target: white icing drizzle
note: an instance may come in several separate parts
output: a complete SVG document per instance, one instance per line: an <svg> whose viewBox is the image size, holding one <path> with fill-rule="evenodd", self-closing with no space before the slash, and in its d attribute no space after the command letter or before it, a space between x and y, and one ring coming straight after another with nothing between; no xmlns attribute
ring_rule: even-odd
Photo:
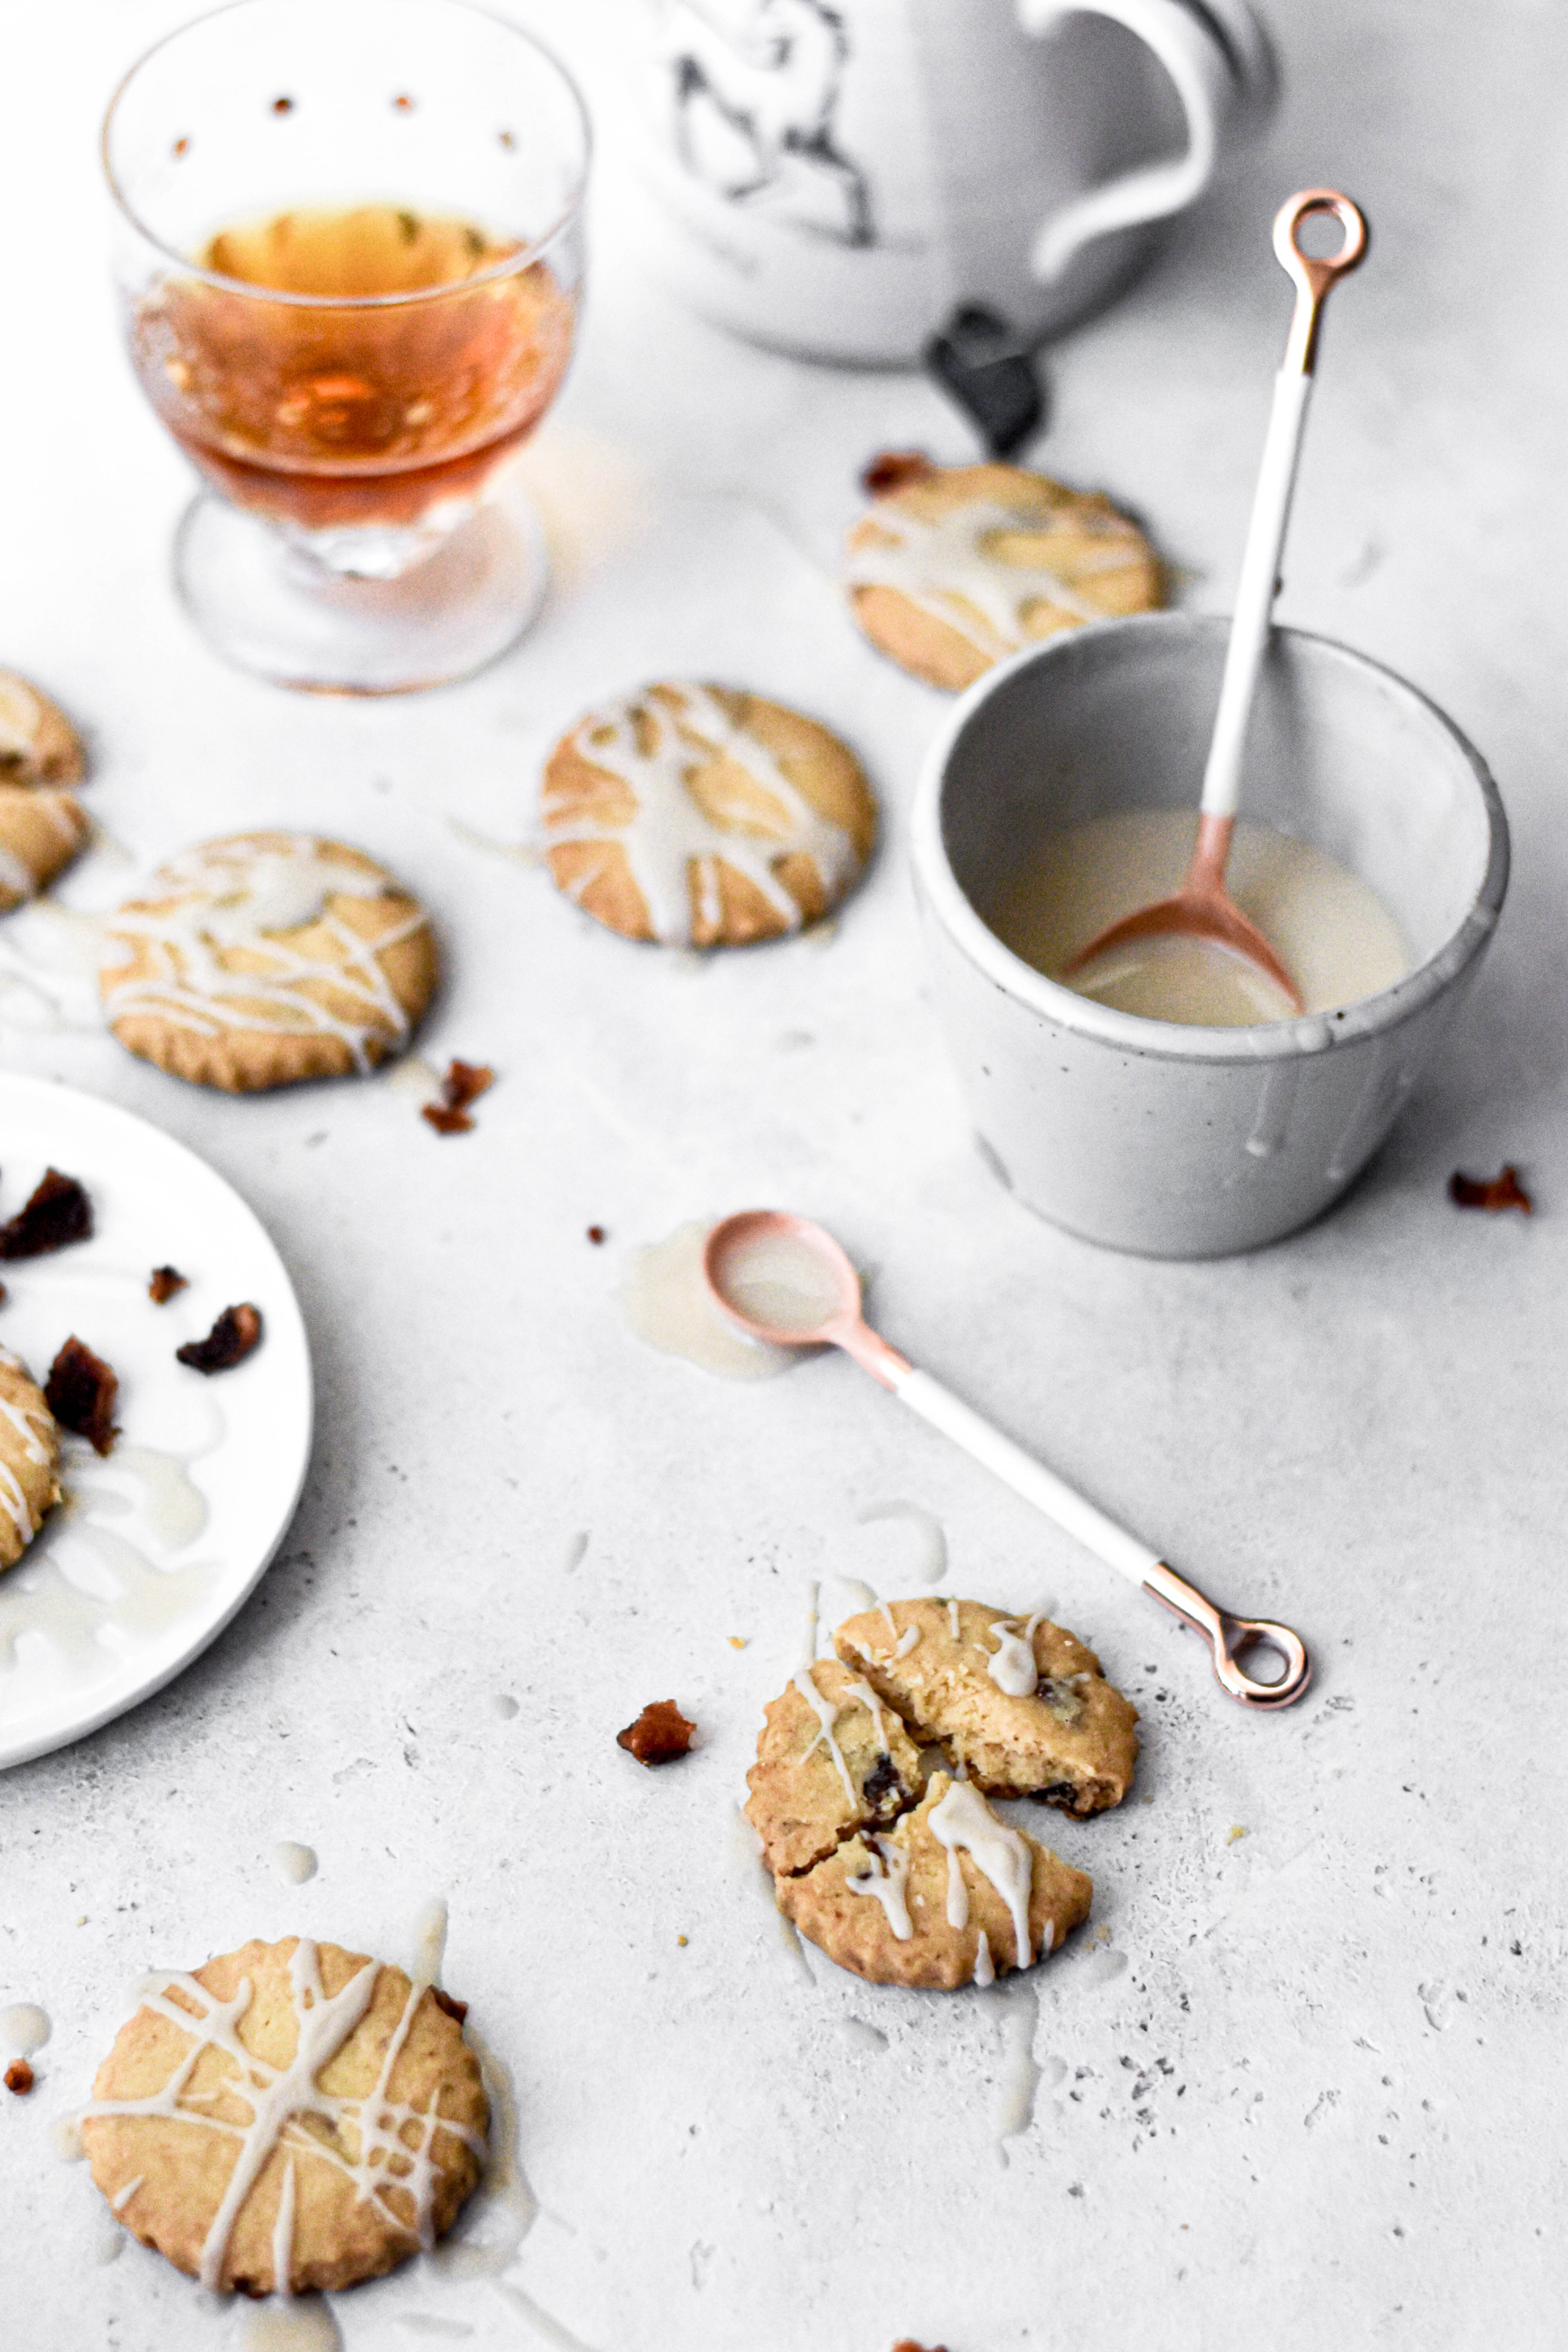
<svg viewBox="0 0 1568 2352"><path fill-rule="evenodd" d="M876 1740L879 1750L889 1753L889 1744L887 1735L882 1706L872 1686L865 1679L854 1678L849 1685L850 1696L866 1706L872 1717Z"/></svg>
<svg viewBox="0 0 1568 2352"><path fill-rule="evenodd" d="M591 711L573 732L570 744L582 759L627 785L637 803L629 823L618 824L543 809L548 846L589 841L620 847L642 896L655 936L665 944L690 946L693 936L691 889L695 878L700 920L710 929L719 922L721 863L748 880L792 932L802 924L801 908L773 871L776 861L792 854L810 856L829 900L841 894L858 870L858 857L847 832L817 814L761 740L732 722L715 695L707 687L683 682L675 688L679 712L652 694ZM740 767L776 809L776 829L765 834L738 812L734 828L715 824L688 788L689 772L721 757ZM569 885L569 895L579 899L608 861L589 866ZM639 746L634 711L653 736L649 750Z"/></svg>
<svg viewBox="0 0 1568 2352"><path fill-rule="evenodd" d="M950 1918L952 1903L951 1876L958 1849L964 1849L1009 1908L1013 1925L1016 1966L1026 1969L1034 1959L1028 1916L1033 1864L1032 1853L1024 1837L1000 1822L971 1783L955 1781L927 1817L930 1830L950 1854Z"/></svg>
<svg viewBox="0 0 1568 2352"><path fill-rule="evenodd" d="M825 1741L842 1782L847 1798L852 1806L858 1804L858 1795L844 1758L834 1735L834 1728L841 1710L826 1700L817 1686L813 1668L804 1664L793 1676L794 1685L811 1707L818 1721L819 1729L803 1754L802 1761L813 1752L817 1745Z"/></svg>
<svg viewBox="0 0 1568 2352"><path fill-rule="evenodd" d="M967 1926L969 1917L969 1897L956 1845L948 1845L948 1873L946 1895L946 1916L948 1924L960 1931Z"/></svg>
<svg viewBox="0 0 1568 2352"><path fill-rule="evenodd" d="M911 1623L906 1629L894 1646L892 1654L895 1659L900 1659L909 1654L921 1640L921 1629L918 1623Z"/></svg>
<svg viewBox="0 0 1568 2352"><path fill-rule="evenodd" d="M168 1972L153 1977L141 2004L178 2029L189 2044L163 2088L142 2098L92 2100L82 2116L150 2116L217 2132L239 2142L236 2162L202 2249L198 2273L203 2286L218 2291L235 2221L275 2148L331 2164L353 2181L357 2200L375 2204L383 2219L428 2252L434 2242L433 2200L437 2171L431 2147L437 2129L448 2131L483 2158L485 2142L431 2106L422 2109L390 2098L390 2079L427 1982L414 1981L372 2090L361 2100L328 2094L317 2078L347 2042L371 2006L381 1969L369 1960L331 1997L324 1993L316 1943L300 1938L289 1961L290 1995L297 2033L296 2054L287 2065L276 2068L245 2045L237 2031L253 2001L252 1981L243 1978L231 2000L224 2002L186 1972ZM242 2127L182 2104L182 2097L205 2051L217 2049L233 2060L237 2074L224 2077L223 2091L250 2105L251 2120ZM336 2138L347 2125L358 2137L357 2154L352 2159L303 2127L308 2116L324 2119ZM414 2219L406 2221L389 2201L395 2189L410 2199ZM292 2255L291 2230L278 2276L287 2276ZM192 2009L168 1998L176 1990Z"/></svg>
<svg viewBox="0 0 1568 2352"><path fill-rule="evenodd" d="M961 1638L961 1629L959 1612L959 1602L954 1599L950 1598L947 1603L950 1636L956 1643Z"/></svg>
<svg viewBox="0 0 1568 2352"><path fill-rule="evenodd" d="M210 1039L233 1029L279 1034L327 1034L342 1040L362 1076L372 1067L371 1042L405 1037L410 1023L382 967L381 956L422 928L427 919L419 908L369 940L362 939L327 903L333 897L378 898L390 887L383 876L330 854L312 835L285 835L265 849L208 845L190 850L160 869L151 888L176 902L160 912L131 907L112 916L103 970L105 1014L110 1025L132 1014L147 1014ZM311 923L323 927L342 960L316 959L278 935ZM132 940L153 949L155 969L150 975L113 982L113 970L131 960ZM339 1014L307 992L320 982L362 1010L358 1018ZM219 951L236 950L264 960L259 969L230 970L219 961Z"/></svg>
<svg viewBox="0 0 1568 2352"><path fill-rule="evenodd" d="M890 1838L867 1837L862 1840L871 1859L871 1866L863 1874L847 1877L845 1884L852 1894L875 1897L881 1905L896 1940L909 1940L914 1933L907 1905L906 1891L910 1863L908 1852Z"/></svg>
<svg viewBox="0 0 1568 2352"><path fill-rule="evenodd" d="M297 2193L297 2160L291 2154L287 2160L273 2231L272 2252L275 2293L287 2297L292 2294L292 2272L294 2225Z"/></svg>
<svg viewBox="0 0 1568 2352"><path fill-rule="evenodd" d="M1101 559L1079 560L1074 567L1078 582L1122 571L1147 560L1126 525L1072 513L1041 516L1011 509L992 499L977 499L953 508L931 520L890 500L879 503L871 518L879 539L850 549L847 574L847 585L889 587L993 657L1020 649L1031 641L1025 623L1031 606L1044 603L1082 623L1107 617L1057 571L1043 562L1017 563L992 551L987 542L997 536L1104 535L1114 540Z"/></svg>
<svg viewBox="0 0 1568 2352"><path fill-rule="evenodd" d="M994 1620L990 1629L997 1640L997 1650L988 1656L987 1672L994 1683L1006 1695L1016 1697L1033 1696L1038 1685L1038 1675L1032 1646L1034 1634L1045 1613L1037 1612L1019 1631L1019 1621Z"/></svg>
<svg viewBox="0 0 1568 2352"><path fill-rule="evenodd" d="M982 1988L990 1986L995 1981L995 1971L985 1930L980 1929L977 1935L977 1945L973 1980Z"/></svg>
<svg viewBox="0 0 1568 2352"><path fill-rule="evenodd" d="M889 1636L896 1643L898 1637L898 1629L893 1616L890 1603L884 1599L879 1605L886 1622ZM895 1649L894 1655L901 1654Z"/></svg>
<svg viewBox="0 0 1568 2352"><path fill-rule="evenodd" d="M144 2179L144 2175L137 2175L121 2186L110 2200L110 2209L116 2216L120 2215L142 2186Z"/></svg>

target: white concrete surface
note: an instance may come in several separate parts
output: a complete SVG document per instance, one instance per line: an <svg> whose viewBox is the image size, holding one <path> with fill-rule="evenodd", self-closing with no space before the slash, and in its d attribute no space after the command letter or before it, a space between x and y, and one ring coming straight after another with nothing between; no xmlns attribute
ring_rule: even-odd
<svg viewBox="0 0 1568 2352"><path fill-rule="evenodd" d="M1293 1244L1223 1265L1159 1265L1098 1254L1034 1222L999 1190L970 1145L924 1007L903 854L906 803L936 701L863 647L825 582L865 456L887 443L965 455L966 431L917 380L813 371L731 344L669 310L636 268L610 142L582 360L531 461L564 544L557 601L530 643L468 688L379 708L296 700L218 667L174 609L165 552L187 480L118 355L95 175L95 123L118 68L182 10L148 0L5 10L2 659L37 676L92 729L91 808L140 868L197 836L255 823L320 824L386 856L429 896L448 972L423 1050L492 1061L501 1075L470 1139L438 1141L384 1082L232 1102L167 1081L98 1034L5 1032L5 1063L103 1092L197 1146L258 1209L300 1285L321 1381L319 1453L294 1534L241 1619L174 1687L100 1734L1 1782L0 2002L39 2000L54 2021L31 2099L0 2098L1 2339L23 2352L195 2352L231 2338L190 2284L134 2246L104 2268L95 2192L53 2149L141 1971L299 1929L396 1958L429 1895L451 1899L448 1981L516 2072L537 2219L501 2291L401 2276L337 2301L350 2352L434 2340L614 2352L884 2352L900 2336L958 2352L1552 2347L1562 2342L1563 1244L1568 524L1563 452L1565 22L1548 0L1275 0L1289 94L1278 126L1121 306L1058 352L1044 465L1142 510L1200 607L1225 606L1288 302L1266 223L1292 185L1342 179L1371 213L1375 257L1331 317L1282 612L1384 657L1441 698L1493 761L1516 828L1516 883L1491 963L1439 1069L1344 1208ZM790 1957L731 1822L759 1710L796 1655L810 1580L847 1572L899 1591L920 1531L859 1514L897 1496L940 1515L954 1591L1020 1604L1048 1593L1144 1709L1145 1762L1125 1810L1056 1837L1097 1879L1094 1936L1009 1996L905 1997ZM832 938L703 965L624 948L458 827L518 839L540 754L586 694L668 666L797 696L862 748L888 811L883 856ZM1311 1696L1282 1719L1247 1720L1216 1695L1198 1647L840 1362L732 1389L632 1343L612 1301L623 1254L691 1217L758 1199L823 1214L868 1264L884 1328L1228 1599L1299 1622L1321 1660ZM639 1771L613 1738L647 1698L675 1694L703 1727L701 1752L664 1775ZM1512 1159L1537 1192L1533 1221L1459 1215L1445 1182ZM563 0L535 12L600 83L618 17ZM110 905L130 872L100 851L68 879L70 904ZM1027 2127L997 2145L1023 2047L1042 2070ZM319 1851L308 1885L279 1875L279 1839Z"/></svg>

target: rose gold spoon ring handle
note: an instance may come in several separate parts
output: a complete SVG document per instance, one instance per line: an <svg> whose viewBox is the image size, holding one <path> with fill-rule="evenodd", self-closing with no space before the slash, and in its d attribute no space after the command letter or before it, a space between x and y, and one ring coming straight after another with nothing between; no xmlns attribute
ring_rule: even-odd
<svg viewBox="0 0 1568 2352"><path fill-rule="evenodd" d="M1215 1607L1196 1588L1160 1560L1142 1580L1144 1589L1209 1642L1216 1677L1227 1693L1243 1704L1259 1707L1277 1707L1290 1704L1303 1694L1310 1679L1311 1666L1304 1643L1291 1629L1274 1622L1241 1619ZM1257 1646L1266 1647L1280 1657L1283 1671L1276 1681L1265 1684L1249 1675L1238 1662L1238 1654Z"/></svg>

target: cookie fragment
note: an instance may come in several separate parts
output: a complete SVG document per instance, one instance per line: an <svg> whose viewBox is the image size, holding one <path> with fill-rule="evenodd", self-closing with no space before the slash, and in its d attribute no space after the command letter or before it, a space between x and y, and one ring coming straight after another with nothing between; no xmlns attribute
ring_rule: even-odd
<svg viewBox="0 0 1568 2352"><path fill-rule="evenodd" d="M11 1566L22 1556L50 1508L61 1500L58 1481L59 1430L44 1395L19 1358L0 1349L0 1570Z"/></svg>
<svg viewBox="0 0 1568 2352"><path fill-rule="evenodd" d="M488 1066L472 1065L453 1057L441 1082L442 1100L422 1106L421 1116L442 1136L470 1132L476 1122L468 1115L469 1106L494 1083L495 1072Z"/></svg>
<svg viewBox="0 0 1568 2352"><path fill-rule="evenodd" d="M44 1255L92 1236L93 1223L90 1201L79 1181L50 1167L21 1211L0 1227L0 1260L18 1260Z"/></svg>
<svg viewBox="0 0 1568 2352"><path fill-rule="evenodd" d="M1505 1163L1498 1178L1479 1181L1456 1171L1448 1185L1449 1198L1458 1206L1494 1213L1515 1208L1529 1215L1533 1212L1533 1199L1521 1184L1516 1165Z"/></svg>
<svg viewBox="0 0 1568 2352"><path fill-rule="evenodd" d="M629 939L682 947L741 946L790 933L829 914L858 879L875 843L877 807L858 759L834 734L805 715L749 692L688 681L657 683L591 711L557 743L543 771L542 813L544 848L556 887L595 919Z"/></svg>
<svg viewBox="0 0 1568 2352"><path fill-rule="evenodd" d="M810 1868L855 1831L889 1825L923 1790L924 1774L918 1750L893 1708L884 1704L867 1680L830 1658L802 1668L765 1711L743 1812L762 1841L763 1859L775 1876Z"/></svg>
<svg viewBox="0 0 1568 2352"><path fill-rule="evenodd" d="M912 482L932 478L938 470L923 451L882 451L868 462L860 476L860 485L868 498L884 496Z"/></svg>
<svg viewBox="0 0 1568 2352"><path fill-rule="evenodd" d="M12 671L0 669L0 783L28 788L66 785L81 781L86 772L86 758L80 737L62 710L29 681Z"/></svg>
<svg viewBox="0 0 1568 2352"><path fill-rule="evenodd" d="M432 1987L357 1953L292 1937L270 1946L257 1940L194 1971L154 1978L99 2073L79 2129L95 2182L126 2228L212 2291L334 2291L384 2273L446 2233L479 2179L489 2112L476 2056Z"/></svg>
<svg viewBox="0 0 1568 2352"><path fill-rule="evenodd" d="M188 1279L171 1265L165 1265L153 1270L149 1284L149 1295L153 1303L161 1305L166 1303L188 1286Z"/></svg>
<svg viewBox="0 0 1568 2352"><path fill-rule="evenodd" d="M59 1425L87 1438L100 1456L109 1455L118 1433L112 1419L120 1382L113 1370L74 1335L66 1340L52 1363L45 1390L46 1402Z"/></svg>
<svg viewBox="0 0 1568 2352"><path fill-rule="evenodd" d="M650 1767L671 1761L688 1752L697 1726L681 1713L675 1700L648 1703L636 1720L617 1734L617 1745L630 1753L640 1762Z"/></svg>
<svg viewBox="0 0 1568 2352"><path fill-rule="evenodd" d="M216 1319L205 1339L184 1344L175 1350L176 1360L208 1376L236 1367L253 1351L262 1339L263 1326L259 1309L248 1303L226 1307Z"/></svg>
<svg viewBox="0 0 1568 2352"><path fill-rule="evenodd" d="M894 1602L848 1620L835 1633L835 1648L928 1742L939 1742L981 1790L1005 1797L1033 1795L1081 1817L1121 1802L1131 1785L1138 1749L1136 1709L1102 1676L1098 1659L1073 1634L1037 1615L1026 1620L973 1601L923 1599Z"/></svg>

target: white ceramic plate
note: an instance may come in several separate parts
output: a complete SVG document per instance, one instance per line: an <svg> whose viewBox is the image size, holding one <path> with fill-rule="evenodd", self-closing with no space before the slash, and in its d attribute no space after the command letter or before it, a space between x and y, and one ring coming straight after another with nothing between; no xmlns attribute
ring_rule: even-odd
<svg viewBox="0 0 1568 2352"><path fill-rule="evenodd" d="M0 1344L21 1357L40 1385L67 1336L77 1335L118 1372L120 1440L103 1461L81 1439L67 1436L61 1477L67 1496L15 1567L0 1576L0 1769L41 1754L89 1733L165 1685L213 1640L247 1599L275 1553L298 1504L311 1446L312 1382L302 1318L284 1265L254 1213L222 1179L183 1145L120 1108L58 1085L0 1074L0 1220L15 1214L48 1165L80 1180L94 1207L94 1237L48 1255L1 1265ZM235 1370L206 1377L175 1361L175 1347L205 1335L224 1307L248 1300L262 1311L263 1343ZM162 1307L148 1297L152 1269L172 1262L191 1286Z"/></svg>

